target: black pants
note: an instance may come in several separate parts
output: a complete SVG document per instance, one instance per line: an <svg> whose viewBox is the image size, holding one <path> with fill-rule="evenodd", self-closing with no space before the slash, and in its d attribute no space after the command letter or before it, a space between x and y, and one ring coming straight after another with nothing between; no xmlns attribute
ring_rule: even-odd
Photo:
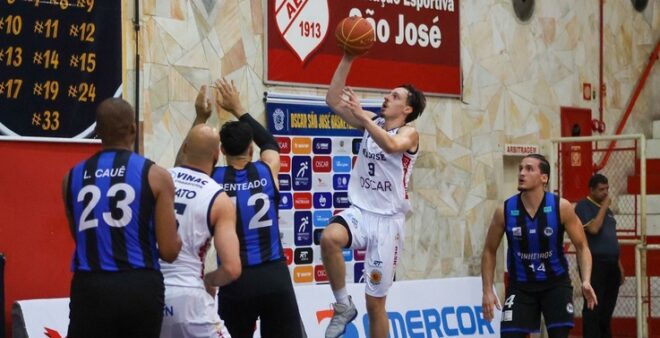
<svg viewBox="0 0 660 338"><path fill-rule="evenodd" d="M598 304L593 310L589 310L586 305L586 300L583 309L583 336L586 338L611 338L611 319L617 300L621 278L618 260L600 260L594 256L592 267L591 283L597 297Z"/></svg>
<svg viewBox="0 0 660 338"><path fill-rule="evenodd" d="M304 336L304 330L300 316L294 291L288 268L285 261L277 261L263 264L255 267L244 267L240 278L229 285L220 288L219 297L219 313L225 324L232 338L249 338L253 337L257 318L260 318L261 338L300 338Z"/></svg>
<svg viewBox="0 0 660 338"><path fill-rule="evenodd" d="M70 321L68 331L68 338L106 337L111 338L129 337L140 338L159 338L164 306L164 286L161 272L153 270L134 270L122 272L76 272L72 280L70 304Z"/></svg>

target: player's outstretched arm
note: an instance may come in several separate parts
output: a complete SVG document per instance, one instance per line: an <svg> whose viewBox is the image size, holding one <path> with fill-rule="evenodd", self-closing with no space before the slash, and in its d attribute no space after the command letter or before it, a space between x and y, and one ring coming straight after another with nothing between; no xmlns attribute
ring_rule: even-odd
<svg viewBox="0 0 660 338"><path fill-rule="evenodd" d="M174 184L170 175L167 171L154 163L149 170L148 178L155 200L154 214L156 241L157 241L160 258L169 263L175 261L182 247L182 242L177 232L176 221L174 210L174 193L175 191Z"/></svg>
<svg viewBox="0 0 660 338"><path fill-rule="evenodd" d="M196 115L192 125L191 129L195 126L199 124L203 124L207 121L211 114L212 110L211 100L207 95L207 85L202 85L199 91L194 104ZM178 150L175 162L175 166L179 166L183 161L183 146L186 142L185 138L184 141Z"/></svg>
<svg viewBox="0 0 660 338"><path fill-rule="evenodd" d="M239 241L236 232L236 210L232 201L226 193L222 192L217 196L212 207L211 214L212 225L214 223L214 245L221 263L221 265L215 270L206 274L204 279L205 285L218 286L223 286L230 283L239 277L242 269L239 248Z"/></svg>
<svg viewBox="0 0 660 338"><path fill-rule="evenodd" d="M360 122L354 117L346 103L346 80L355 56L345 53L343 56L332 78L330 86L326 95L326 102L332 111L346 121L351 127L362 129L363 127Z"/></svg>
<svg viewBox="0 0 660 338"><path fill-rule="evenodd" d="M248 124L251 128L253 132L254 141L261 150L260 159L269 166L273 175L274 182L278 187L278 182L277 175L280 169L280 149L278 144L272 134L252 117L243 106L240 101L240 95L233 81L227 81L224 77L215 82L217 90L216 101L219 106L233 115L240 121Z"/></svg>
<svg viewBox="0 0 660 338"><path fill-rule="evenodd" d="M569 237L575 248L581 275L582 284L581 286L583 295L587 301L587 307L592 310L598 303L596 295L590 283L592 267L592 259L582 224L580 220L577 216L573 207L567 199L560 198L560 209L561 221L564 226Z"/></svg>
<svg viewBox="0 0 660 338"><path fill-rule="evenodd" d="M496 253L504 233L504 221L503 210L501 207L496 210L488 230L482 254L481 266L482 284L483 295L482 300L482 308L485 320L491 321L494 317L494 309L502 310L499 300L493 290L494 276L496 261Z"/></svg>

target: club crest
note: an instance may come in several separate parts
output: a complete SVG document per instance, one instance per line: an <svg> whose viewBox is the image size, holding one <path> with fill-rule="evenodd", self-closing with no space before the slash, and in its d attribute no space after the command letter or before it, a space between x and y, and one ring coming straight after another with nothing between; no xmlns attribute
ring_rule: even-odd
<svg viewBox="0 0 660 338"><path fill-rule="evenodd" d="M314 51L320 47L327 34L329 23L329 9L327 0L276 0L275 11L276 22L281 36L285 41L289 47L303 63Z"/></svg>

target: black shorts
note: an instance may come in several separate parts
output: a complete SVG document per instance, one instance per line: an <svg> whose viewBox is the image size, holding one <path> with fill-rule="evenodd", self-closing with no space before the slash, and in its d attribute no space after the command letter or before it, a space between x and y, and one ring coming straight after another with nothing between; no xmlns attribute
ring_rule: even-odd
<svg viewBox="0 0 660 338"><path fill-rule="evenodd" d="M241 276L237 280L226 286L220 288L218 297L219 315L223 319L230 334L233 338L253 337L257 318L260 318L261 338L302 338L304 330L300 315L289 271L285 261L267 263L253 267L244 267Z"/></svg>
<svg viewBox="0 0 660 338"><path fill-rule="evenodd" d="M71 286L70 308L68 334L69 338L105 337L109 338L122 337L159 338L164 305L164 286L161 272L153 270L133 270L118 272L75 272L73 278Z"/></svg>
<svg viewBox="0 0 660 338"><path fill-rule="evenodd" d="M520 332L525 333L540 332L540 317L542 313L545 320L545 326L549 329L557 327L573 327L574 308L572 301L572 284L567 275L555 281L537 283L512 283L507 290L502 310L501 333L510 332Z"/></svg>

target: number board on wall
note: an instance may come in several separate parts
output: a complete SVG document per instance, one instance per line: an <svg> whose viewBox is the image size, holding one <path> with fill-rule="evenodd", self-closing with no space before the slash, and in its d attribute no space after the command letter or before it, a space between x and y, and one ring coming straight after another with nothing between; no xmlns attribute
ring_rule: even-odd
<svg viewBox="0 0 660 338"><path fill-rule="evenodd" d="M362 137L362 132L349 126L338 116L333 113L321 98L310 97L286 98L275 98L276 94L269 94L266 105L266 111L268 127L278 141L280 148L281 167L279 175L280 192L279 223L282 241L294 284L324 283L328 281L322 262L319 243L321 232L326 227L330 217L350 206L348 199L348 184L351 170L355 162ZM346 282L363 282L364 250L344 250L344 258L346 262ZM376 112L380 110L381 101L375 102L363 102L364 108Z"/></svg>
<svg viewBox="0 0 660 338"><path fill-rule="evenodd" d="M121 93L122 69L121 14L121 1L78 0L0 0L0 134L24 136L77 138L93 135L96 107L105 98L117 96Z"/></svg>

